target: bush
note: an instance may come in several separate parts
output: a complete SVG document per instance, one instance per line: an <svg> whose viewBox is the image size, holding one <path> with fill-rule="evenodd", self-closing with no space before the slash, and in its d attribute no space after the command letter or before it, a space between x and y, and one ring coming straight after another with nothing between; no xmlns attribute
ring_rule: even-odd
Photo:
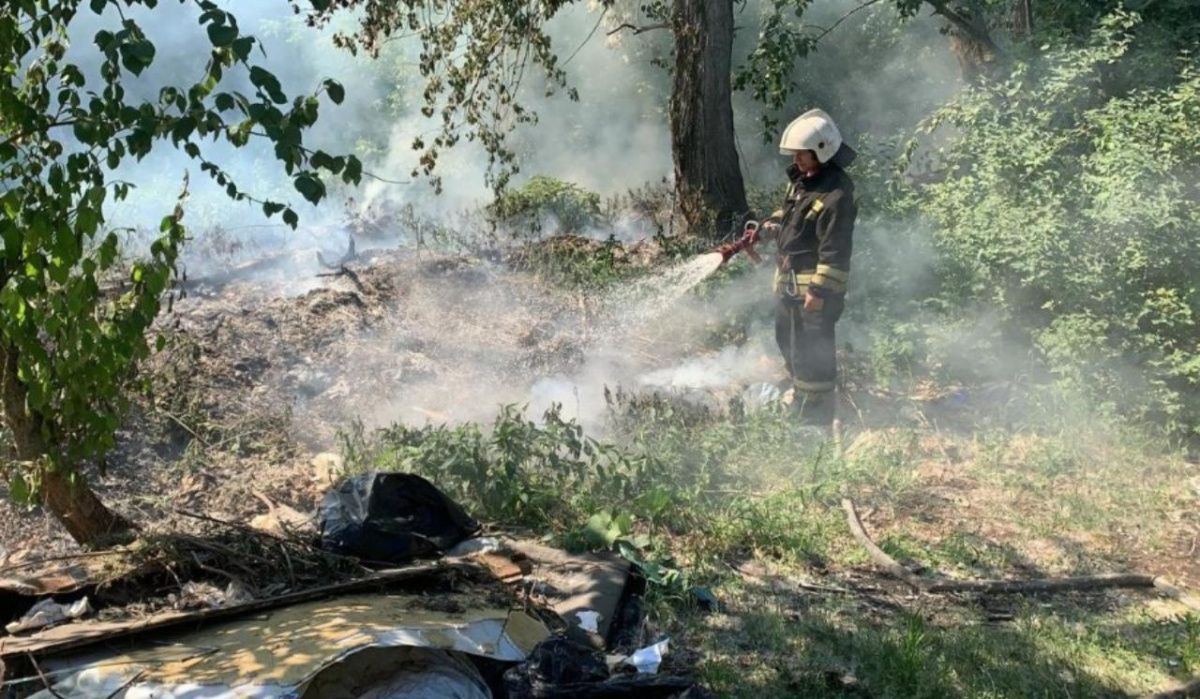
<svg viewBox="0 0 1200 699"><path fill-rule="evenodd" d="M541 232L543 225L549 222L557 225L556 234L577 234L602 224L601 196L572 183L548 176L535 176L520 188L504 192L487 208L487 215L493 225L511 229L516 233L527 231Z"/></svg>
<svg viewBox="0 0 1200 699"><path fill-rule="evenodd" d="M1118 94L1106 93L1106 80L1124 58L1137 17L1119 12L1105 21L1087 46L1051 51L1035 64L1019 66L1009 80L972 89L934 115L927 128L951 127L955 136L946 154L947 178L914 192L919 211L936 222L935 245L946 266L962 277L941 293L944 305L963 311L984 307L994 311L1007 336L1031 339L1054 374L1123 417L1152 421L1175 435L1200 435L1200 304L1196 281L1200 268L1200 128L1200 66L1195 57L1182 56L1175 83Z"/></svg>

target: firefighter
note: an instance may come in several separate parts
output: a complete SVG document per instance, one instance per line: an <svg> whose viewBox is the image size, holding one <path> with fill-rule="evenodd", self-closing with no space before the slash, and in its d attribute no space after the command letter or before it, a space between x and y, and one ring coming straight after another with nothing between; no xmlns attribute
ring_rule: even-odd
<svg viewBox="0 0 1200 699"><path fill-rule="evenodd" d="M836 408L836 377L835 326L844 309L856 213L853 182L845 169L857 154L844 142L834 121L823 111L815 108L792 121L781 136L780 154L793 156L787 171L790 183L783 208L775 212L763 226L763 236L775 239L778 251L774 285L777 301L775 336L792 382L794 407L803 423L826 427L832 426Z"/></svg>

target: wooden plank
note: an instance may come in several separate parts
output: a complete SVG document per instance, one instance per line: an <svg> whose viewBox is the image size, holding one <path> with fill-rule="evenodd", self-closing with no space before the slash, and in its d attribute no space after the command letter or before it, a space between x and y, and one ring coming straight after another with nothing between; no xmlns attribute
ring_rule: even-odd
<svg viewBox="0 0 1200 699"><path fill-rule="evenodd" d="M95 644L186 624L200 625L215 620L231 618L252 612L277 608L301 602L389 585L455 570L467 571L473 564L458 562L452 563L436 562L399 569L382 571L367 577L223 608L186 612L166 612L140 618L111 622L87 621L52 627L31 635L0 638L0 663L17 660L27 655L38 656L54 654Z"/></svg>

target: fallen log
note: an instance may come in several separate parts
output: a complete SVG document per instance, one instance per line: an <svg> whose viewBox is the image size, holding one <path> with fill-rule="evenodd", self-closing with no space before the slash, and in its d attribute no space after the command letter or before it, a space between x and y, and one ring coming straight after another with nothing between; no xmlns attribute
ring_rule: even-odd
<svg viewBox="0 0 1200 699"><path fill-rule="evenodd" d="M1101 574L1097 575L1055 578L1016 580L960 580L942 579L930 581L925 588L932 593L963 592L987 594L1030 593L1094 590L1118 588L1154 588L1156 577L1138 574Z"/></svg>
<svg viewBox="0 0 1200 699"><path fill-rule="evenodd" d="M917 591L932 594L951 593L1005 594L1046 593L1108 589L1153 589L1195 610L1200 610L1200 603L1182 590L1155 576L1131 573L1017 580L954 580L943 577L922 578L898 562L877 546L865 529L854 505L849 499L843 499L842 503L851 532L878 566L893 577L904 582Z"/></svg>
<svg viewBox="0 0 1200 699"><path fill-rule="evenodd" d="M1190 699L1200 697L1200 678L1198 678L1172 689L1144 696L1143 699Z"/></svg>

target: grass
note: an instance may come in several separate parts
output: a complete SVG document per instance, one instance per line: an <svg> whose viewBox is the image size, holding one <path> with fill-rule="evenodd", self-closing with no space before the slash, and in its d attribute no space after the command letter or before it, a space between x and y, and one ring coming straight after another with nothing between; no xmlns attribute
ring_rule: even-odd
<svg viewBox="0 0 1200 699"><path fill-rule="evenodd" d="M715 411L674 404L670 398L622 396L610 403L610 434L596 442L553 412L539 421L507 408L490 428L402 428L343 437L351 468L397 468L426 474L484 519L550 533L575 548L597 542L579 534L594 514L603 511L605 523L622 519L609 540L636 541L637 560L681 572L651 594L652 620L695 656L694 671L720 697L848 696L846 675L875 697L1125 696L1157 689L1200 672L1200 620L1179 606L1132 591L1025 598L919 598L877 573L847 530L839 501L850 496L866 514L866 525L886 551L915 568L955 577L1022 577L1116 571L1153 572L1193 586L1200 582L1176 565L1188 556L1170 537L1179 508L1194 527L1195 499L1174 486L1195 473L1195 466L1169 453L1155 455L1111 437L1022 430L931 434L927 427L855 428L839 449L815 441L782 411ZM687 604L686 587L699 584L711 588L728 608L722 614L701 615ZM797 580L851 590L851 595L815 593L792 586ZM748 563L769 572L749 578L733 569Z"/></svg>
<svg viewBox="0 0 1200 699"><path fill-rule="evenodd" d="M701 676L717 695L733 697L848 696L845 686L851 676L872 697L953 697L1128 696L1166 685L1179 666L1178 657L1187 652L1185 621L1148 620L1135 613L1097 613L1080 608L1050 609L1038 604L1022 605L1009 622L994 625L976 610L909 609L883 613L863 609L858 602L820 600L800 607L762 604L768 598L745 593L732 599L736 610L743 604L755 606L728 625L712 618L693 617L685 622L687 639L702 644Z"/></svg>
<svg viewBox="0 0 1200 699"><path fill-rule="evenodd" d="M1121 697L1156 691L1200 673L1200 618L1180 605L1134 590L1027 597L918 596L878 572L846 528L841 498L853 499L877 542L893 556L923 574L963 578L1018 578L1110 572L1149 572L1200 590L1200 572L1186 538L1200 529L1197 489L1200 468L1180 453L1127 426L1100 419L1067 395L1016 385L990 399L987 387L956 384L942 391L931 378L891 374L885 391L867 381L850 395L854 403L841 444L813 438L782 409L749 410L735 399L722 409L703 408L665 395L609 395L609 429L597 440L554 410L539 418L508 406L491 425L394 427L369 434L354 429L341 436L348 468L404 470L424 474L486 522L535 530L571 548L615 548L643 567L654 582L648 597L650 619L707 687L722 697ZM530 270L571 289L611 285L632 272L616 254L546 248L523 260ZM745 319L720 316L712 329L717 345L745 340ZM689 587L711 588L726 609L703 615L689 603ZM866 361L850 356L846 377L880 375L868 352ZM737 274L726 269L697 293L725 294Z"/></svg>

